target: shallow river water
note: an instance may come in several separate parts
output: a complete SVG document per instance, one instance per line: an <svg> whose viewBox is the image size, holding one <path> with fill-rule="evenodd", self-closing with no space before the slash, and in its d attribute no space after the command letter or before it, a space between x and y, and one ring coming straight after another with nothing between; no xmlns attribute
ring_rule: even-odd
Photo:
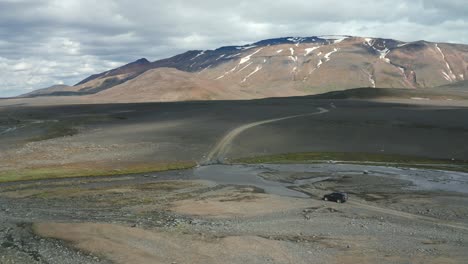
<svg viewBox="0 0 468 264"><path fill-rule="evenodd" d="M410 181L414 190L442 191L457 192L468 194L468 173L425 169L403 168L350 164L262 164L258 165L214 165L204 166L194 169L193 174L194 178L212 181L218 184L227 184L255 186L264 190L268 193L286 196L299 197L308 197L303 193L287 187L298 186L319 181L325 180L331 177L341 175L362 175L367 174L378 177L387 177L402 180ZM310 179L298 180L293 183L285 183L266 180L259 175L265 173L276 173L280 173L285 172L308 173L315 173L329 175L329 177L315 177Z"/></svg>

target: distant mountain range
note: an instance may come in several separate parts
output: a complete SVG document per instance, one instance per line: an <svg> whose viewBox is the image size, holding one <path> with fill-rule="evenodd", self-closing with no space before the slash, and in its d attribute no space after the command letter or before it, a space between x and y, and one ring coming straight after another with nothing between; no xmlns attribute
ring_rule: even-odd
<svg viewBox="0 0 468 264"><path fill-rule="evenodd" d="M34 91L23 96L29 97L46 96L83 96L92 100L123 102L237 99L248 99L268 97L308 95L360 87L397 88L429 88L463 83L468 76L468 45L443 43L433 43L424 41L404 42L391 39L355 37L351 36L322 36L318 37L291 37L263 40L250 45L221 47L215 50L194 50L169 58L152 62L144 58L115 69L90 76L74 86L55 86Z"/></svg>

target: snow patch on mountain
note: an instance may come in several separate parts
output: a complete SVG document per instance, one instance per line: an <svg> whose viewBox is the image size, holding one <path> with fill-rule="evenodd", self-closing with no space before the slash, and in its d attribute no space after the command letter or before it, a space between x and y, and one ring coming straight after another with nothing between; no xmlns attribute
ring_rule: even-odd
<svg viewBox="0 0 468 264"><path fill-rule="evenodd" d="M293 37L291 38L287 38L288 41L295 43L295 45L296 47L300 45L299 44L305 40L305 38L299 37Z"/></svg>
<svg viewBox="0 0 468 264"><path fill-rule="evenodd" d="M196 55L196 56L189 60L193 60L200 56L205 54L205 51L201 51L201 52Z"/></svg>
<svg viewBox="0 0 468 264"><path fill-rule="evenodd" d="M249 63L238 71L236 72L238 73L242 71L248 67L253 64L253 62L249 62Z"/></svg>
<svg viewBox="0 0 468 264"><path fill-rule="evenodd" d="M288 41L296 43L297 42L299 42L303 40L303 38L299 37L290 37L292 38L287 38Z"/></svg>
<svg viewBox="0 0 468 264"><path fill-rule="evenodd" d="M263 68L262 67L261 65L257 65L257 66L253 72L252 72L243 79L241 83L242 83L246 82L248 78L249 78Z"/></svg>
<svg viewBox="0 0 468 264"><path fill-rule="evenodd" d="M390 51L388 48L383 49L385 50L378 50L378 51L380 54L380 59L381 59L388 63L391 63L390 59L386 58L386 57Z"/></svg>
<svg viewBox="0 0 468 264"><path fill-rule="evenodd" d="M308 48L305 49L306 54L305 52L304 56L307 56L312 52L317 49L321 47L319 46L316 47Z"/></svg>
<svg viewBox="0 0 468 264"><path fill-rule="evenodd" d="M241 58L240 62L239 63L240 65L245 63L251 59L251 57L261 51L264 48L260 48L256 50L256 51L249 55L245 57Z"/></svg>
<svg viewBox="0 0 468 264"><path fill-rule="evenodd" d="M373 76L370 72L366 71L365 72L367 73L369 80L369 81L374 89L375 87L376 89L376 83Z"/></svg>
<svg viewBox="0 0 468 264"><path fill-rule="evenodd" d="M234 72L239 66L240 65L236 65L235 67L230 70L226 72L222 75L216 78L215 80L218 80L223 78L227 75Z"/></svg>
<svg viewBox="0 0 468 264"><path fill-rule="evenodd" d="M449 71L448 74L444 71L443 70L444 76L447 80L452 82L455 81L456 81L456 76L453 72L447 60L446 59L445 55L442 51L438 45L439 44L435 44L436 49L438 50L441 55L442 58L446 65L447 70Z"/></svg>
<svg viewBox="0 0 468 264"><path fill-rule="evenodd" d="M405 69L402 67L398 66L397 68L398 68L404 76L405 73Z"/></svg>
<svg viewBox="0 0 468 264"><path fill-rule="evenodd" d="M250 60L251 56L255 54L261 50L262 48L255 52L241 59L240 63L230 70L226 72L222 75L216 78L215 80L218 80L223 78L227 75L232 73L238 70L237 73L238 73L242 71L254 63L251 61L241 68L239 70L239 67L245 63ZM264 59L264 63L266 60L267 59ZM226 58L228 58L227 56Z"/></svg>
<svg viewBox="0 0 468 264"><path fill-rule="evenodd" d="M319 61L316 68L319 69L317 68L321 68L320 67L323 63L322 59L319 59Z"/></svg>
<svg viewBox="0 0 468 264"><path fill-rule="evenodd" d="M452 79L446 72L442 70L443 71L441 71L443 75L446 80L451 82L452 80Z"/></svg>
<svg viewBox="0 0 468 264"><path fill-rule="evenodd" d="M349 37L344 37L342 38L341 38L334 40L334 44L337 44L348 38Z"/></svg>
<svg viewBox="0 0 468 264"><path fill-rule="evenodd" d="M206 67L197 73L197 75L199 75L205 71L205 70L209 69L212 65L210 65Z"/></svg>
<svg viewBox="0 0 468 264"><path fill-rule="evenodd" d="M326 59L326 62L330 61L330 56L334 53L338 51L340 49L334 48L334 50L326 54L325 54L324 58Z"/></svg>
<svg viewBox="0 0 468 264"><path fill-rule="evenodd" d="M370 38L366 38L364 39L366 44L370 46L372 46L374 41L374 39Z"/></svg>
<svg viewBox="0 0 468 264"><path fill-rule="evenodd" d="M370 47L375 51L379 53L379 58L386 62L387 63L391 63L390 59L386 58L386 57L390 51L386 46L386 41L383 41L384 49L381 50L377 48L374 46L375 42L375 39L369 38L365 38L365 43L363 44L367 44Z"/></svg>
<svg viewBox="0 0 468 264"><path fill-rule="evenodd" d="M243 53L239 53L231 55L230 55L225 58L228 59L234 58L242 54Z"/></svg>
<svg viewBox="0 0 468 264"><path fill-rule="evenodd" d="M245 50L253 48L258 46L256 45L248 45L246 46L242 46L236 47L236 49L241 50Z"/></svg>
<svg viewBox="0 0 468 264"><path fill-rule="evenodd" d="M308 74L310 75L318 68L314 68L310 70ZM307 80L309 76L307 76L303 79L306 80Z"/></svg>
<svg viewBox="0 0 468 264"><path fill-rule="evenodd" d="M350 36L338 35L323 35L319 37L327 40L332 41L333 41L334 44L337 44L341 42L346 39L350 38Z"/></svg>
<svg viewBox="0 0 468 264"><path fill-rule="evenodd" d="M237 69L239 65L236 65L234 68L229 71L228 72L228 73L232 73L233 72Z"/></svg>
<svg viewBox="0 0 468 264"><path fill-rule="evenodd" d="M298 59L297 56L289 56L289 57L293 62L297 62Z"/></svg>
<svg viewBox="0 0 468 264"><path fill-rule="evenodd" d="M284 50L282 49L278 50L275 52L278 54L282 52Z"/></svg>

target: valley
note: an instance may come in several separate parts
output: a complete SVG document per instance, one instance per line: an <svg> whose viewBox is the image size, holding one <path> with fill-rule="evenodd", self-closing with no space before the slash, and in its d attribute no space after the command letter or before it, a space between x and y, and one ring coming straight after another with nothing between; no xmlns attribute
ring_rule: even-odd
<svg viewBox="0 0 468 264"><path fill-rule="evenodd" d="M468 15L468 5L463 0L384 0L380 1L280 0L225 1L31 0L0 0L0 264L453 264L466 264L468 259Z"/></svg>
<svg viewBox="0 0 468 264"><path fill-rule="evenodd" d="M209 101L115 104L40 104L47 98L3 100L0 109L1 139L0 164L0 246L1 263L157 263L311 263L376 263L463 263L468 233L467 159L468 113L463 92L453 92L453 100L449 101L432 92L392 95L386 93L371 99L361 96L367 89L317 96L281 98L241 101ZM350 200L343 204L321 201L322 195L337 190L348 192ZM422 101L410 97L431 98Z"/></svg>

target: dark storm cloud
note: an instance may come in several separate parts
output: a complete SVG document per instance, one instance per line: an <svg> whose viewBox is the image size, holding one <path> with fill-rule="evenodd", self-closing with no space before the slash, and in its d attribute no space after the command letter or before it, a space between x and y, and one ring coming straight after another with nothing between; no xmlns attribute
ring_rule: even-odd
<svg viewBox="0 0 468 264"><path fill-rule="evenodd" d="M468 43L468 37L466 33L468 8L465 1L451 0L440 1L432 0L387 0L375 1L365 0L353 1L323 0L319 1L303 0L201 1L175 0L170 1L148 0L0 0L0 96L19 94L29 90L63 82L72 84L89 75L143 57L153 60L170 56L189 49L205 49L234 44L243 44L271 37L288 36L306 36L326 34L341 34L393 38L408 41L423 39L433 41Z"/></svg>

